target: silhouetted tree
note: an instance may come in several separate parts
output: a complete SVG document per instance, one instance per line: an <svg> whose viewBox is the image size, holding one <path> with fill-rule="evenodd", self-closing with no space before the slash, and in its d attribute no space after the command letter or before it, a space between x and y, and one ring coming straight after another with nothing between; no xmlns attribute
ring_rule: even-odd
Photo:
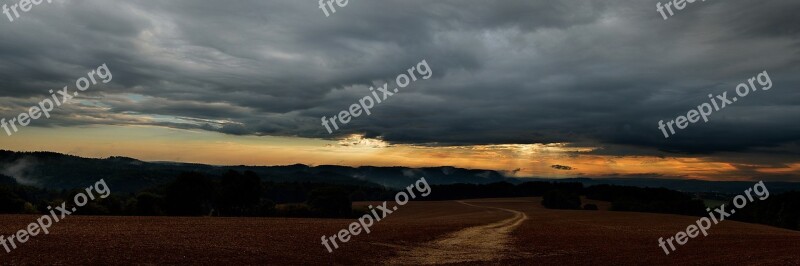
<svg viewBox="0 0 800 266"><path fill-rule="evenodd" d="M581 202L580 198L577 194L564 192L560 190L550 190L544 194L543 199L541 203L544 207L551 209L581 209Z"/></svg>
<svg viewBox="0 0 800 266"><path fill-rule="evenodd" d="M243 175L236 171L230 170L223 175L220 186L219 195L217 199L217 205L220 215L227 216L253 215L257 206L259 205L262 192L262 186L260 178L253 171L247 171Z"/></svg>
<svg viewBox="0 0 800 266"><path fill-rule="evenodd" d="M367 196L365 192L359 188L351 193L349 197L350 197L351 201L362 201L366 200Z"/></svg>
<svg viewBox="0 0 800 266"><path fill-rule="evenodd" d="M763 200L756 197L755 202L748 202L744 208L738 210L732 217L733 220L766 224L794 230L800 230L800 192L795 191L792 191L782 194L773 195ZM728 203L729 206L734 203Z"/></svg>
<svg viewBox="0 0 800 266"><path fill-rule="evenodd" d="M694 199L688 194L663 188L644 188L624 186L604 185L596 185L586 189L585 193L587 198L597 200L608 201L612 202L611 211L623 211L646 212L681 214L687 215L702 216L706 215L705 208L703 201L698 199Z"/></svg>
<svg viewBox="0 0 800 266"><path fill-rule="evenodd" d="M15 213L20 213L24 211L26 202L17 195L8 189L4 188L0 188L0 213L4 213L8 214Z"/></svg>
<svg viewBox="0 0 800 266"><path fill-rule="evenodd" d="M212 209L211 205L213 198L213 184L211 180L202 174L194 172L180 174L175 181L171 182L166 188L165 202L168 214L180 216L193 216L208 215Z"/></svg>
<svg viewBox="0 0 800 266"><path fill-rule="evenodd" d="M348 217L352 212L352 204L346 191L337 187L326 187L324 188L319 188L312 190L309 194L307 203L311 210L312 211L324 217Z"/></svg>
<svg viewBox="0 0 800 266"><path fill-rule="evenodd" d="M272 201L268 199L262 199L261 201L256 208L256 213L255 211L254 215L259 216L270 216L275 215L276 211L276 204Z"/></svg>
<svg viewBox="0 0 800 266"><path fill-rule="evenodd" d="M135 204L133 214L137 215L146 216L156 216L164 214L162 205L164 204L164 199L156 194L146 192L138 194L135 200Z"/></svg>
<svg viewBox="0 0 800 266"><path fill-rule="evenodd" d="M122 197L120 197L115 195L111 195L104 199L98 199L100 204L106 208L109 214L114 215L120 215L125 214L125 205Z"/></svg>

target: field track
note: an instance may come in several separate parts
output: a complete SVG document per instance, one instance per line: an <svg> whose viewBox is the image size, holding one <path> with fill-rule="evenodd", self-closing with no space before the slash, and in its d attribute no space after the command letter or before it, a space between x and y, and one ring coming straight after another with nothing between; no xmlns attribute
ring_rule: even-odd
<svg viewBox="0 0 800 266"><path fill-rule="evenodd" d="M414 265L490 261L505 258L513 249L511 245L511 232L529 218L522 212L504 208L480 206L462 201L458 201L458 203L478 208L487 208L510 212L514 216L501 221L485 225L471 227L448 235L442 238L406 251L401 251L398 257L388 263L391 264L409 264Z"/></svg>
<svg viewBox="0 0 800 266"><path fill-rule="evenodd" d="M695 222L696 217L673 215L600 211L570 211L542 209L539 198L511 198L432 202L411 202L373 226L371 234L354 236L330 254L321 244L321 237L335 234L349 225L354 219L225 218L195 217L115 217L71 216L51 227L49 235L38 235L7 254L0 248L0 265L103 265L180 264L205 265L367 265L441 263L473 265L635 265L731 264L736 265L800 265L800 232L759 225L728 221L713 226L708 237L693 238L667 257L658 245L657 238L671 236ZM0 234L8 236L25 227L38 217L30 215L0 215ZM609 204L593 201L604 210ZM377 204L364 202L356 204Z"/></svg>

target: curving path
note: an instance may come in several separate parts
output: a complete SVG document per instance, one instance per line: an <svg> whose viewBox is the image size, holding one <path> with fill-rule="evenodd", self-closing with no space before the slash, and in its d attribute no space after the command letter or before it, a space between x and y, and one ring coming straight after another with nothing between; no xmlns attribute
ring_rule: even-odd
<svg viewBox="0 0 800 266"><path fill-rule="evenodd" d="M486 261L491 261L505 258L513 255L515 251L509 247L510 241L510 233L528 218L525 213L509 209L475 205L458 200L462 204L480 208L495 209L507 212L514 213L513 217L497 222L485 225L467 228L447 235L441 238L412 249L400 251L399 256L389 261L388 264L441 264Z"/></svg>

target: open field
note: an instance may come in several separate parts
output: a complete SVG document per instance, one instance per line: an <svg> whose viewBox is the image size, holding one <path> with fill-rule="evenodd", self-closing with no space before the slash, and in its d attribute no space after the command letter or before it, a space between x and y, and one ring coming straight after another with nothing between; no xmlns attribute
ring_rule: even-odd
<svg viewBox="0 0 800 266"><path fill-rule="evenodd" d="M0 264L332 264L396 264L453 263L517 265L524 264L616 264L760 264L783 265L800 263L800 233L771 227L727 221L713 227L708 237L697 237L667 257L657 243L658 237L670 237L695 221L694 217L654 214L599 211L559 211L543 209L536 198L515 198L436 202L412 202L373 226L371 234L355 236L330 255L320 243L320 236L334 234L345 227L355 219L214 218L125 217L98 217L72 216L52 226L50 234L37 236L10 253L0 255ZM38 216L22 215L2 215L0 219L0 233L7 236L33 222ZM608 204L598 203L603 209Z"/></svg>

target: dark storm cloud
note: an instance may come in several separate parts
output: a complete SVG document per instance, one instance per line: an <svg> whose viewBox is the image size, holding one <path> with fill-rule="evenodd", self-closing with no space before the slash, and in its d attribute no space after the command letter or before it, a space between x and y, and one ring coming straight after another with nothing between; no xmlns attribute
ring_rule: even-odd
<svg viewBox="0 0 800 266"><path fill-rule="evenodd" d="M564 170L568 171L573 170L573 168L569 166L561 165L551 165L551 168L559 170Z"/></svg>
<svg viewBox="0 0 800 266"><path fill-rule="evenodd" d="M89 98L97 103L70 107L49 120L36 122L37 126L100 124L146 124L217 131L238 135L275 135L328 138L358 133L396 143L443 145L556 142L580 142L674 153L710 153L724 151L766 150L796 156L800 127L794 122L800 113L798 85L800 65L799 2L791 0L743 1L709 1L692 4L666 21L655 11L655 1L618 0L614 1L352 1L327 19L315 1L113 1L107 0L58 1L37 7L12 23L0 19L0 86L3 117L9 118L48 95L47 90L67 86L96 66L106 62L115 76L110 84L90 90ZM433 70L432 79L418 81L374 109L371 116L359 117L332 136L320 125L320 116L333 116L369 93L368 87L388 81L425 58ZM772 90L756 93L713 115L708 123L694 124L667 140L656 127L659 120L670 120L707 101L707 95L731 91L739 83L767 69L775 85Z"/></svg>

